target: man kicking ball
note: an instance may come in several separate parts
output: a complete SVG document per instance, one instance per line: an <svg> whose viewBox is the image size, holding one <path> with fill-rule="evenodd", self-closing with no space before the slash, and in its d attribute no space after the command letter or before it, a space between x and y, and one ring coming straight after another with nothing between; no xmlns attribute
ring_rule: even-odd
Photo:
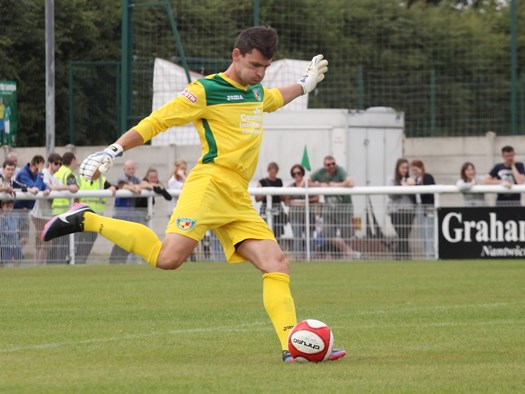
<svg viewBox="0 0 525 394"><path fill-rule="evenodd" d="M236 40L232 54L232 62L226 71L202 78L189 84L181 94L142 120L106 149L88 156L80 167L80 175L89 181L96 171L105 172L112 166L114 159L130 149L143 144L168 128L193 122L202 143L202 155L187 179L166 230L166 237L161 241L152 230L143 225L97 215L86 205L76 204L67 212L50 220L43 230L42 239L46 241L75 232L87 231L96 232L128 251L140 255L151 265L163 269L176 269L184 263L208 230L213 230L221 243L229 263L249 261L262 272L264 305L280 341L283 361L288 362L294 361L287 348L288 333L297 322L294 303L290 290L289 265L271 230L254 208L247 188L256 168L263 135L263 112L273 112L300 96L311 92L324 77L328 63L321 55L315 55L299 82L279 88L267 89L261 83L277 49L277 32L271 27L257 26L242 31ZM335 360L346 355L345 350L333 350L329 360Z"/></svg>

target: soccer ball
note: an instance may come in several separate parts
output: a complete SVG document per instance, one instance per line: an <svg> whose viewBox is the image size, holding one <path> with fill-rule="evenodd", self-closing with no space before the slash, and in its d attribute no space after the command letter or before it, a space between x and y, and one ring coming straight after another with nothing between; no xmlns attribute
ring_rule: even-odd
<svg viewBox="0 0 525 394"><path fill-rule="evenodd" d="M334 339L331 329L324 323L318 320L308 319L297 323L291 331L288 338L288 347L291 354L297 362L321 362L327 360L332 350Z"/></svg>

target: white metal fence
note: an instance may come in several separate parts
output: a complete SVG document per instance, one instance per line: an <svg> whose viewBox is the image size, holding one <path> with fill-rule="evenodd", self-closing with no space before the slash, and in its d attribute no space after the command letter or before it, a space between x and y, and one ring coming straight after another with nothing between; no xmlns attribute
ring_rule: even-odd
<svg viewBox="0 0 525 394"><path fill-rule="evenodd" d="M330 188L249 188L250 195L266 195L268 207L265 218L274 231L281 246L291 261L317 260L370 260L415 259L430 260L437 259L438 253L436 209L441 206L463 206L469 203L455 186L432 185L434 186ZM41 242L39 236L46 219L36 218L28 211L13 211L3 210L0 214L0 257L2 266L12 266L34 264L58 264L143 262L140 258L117 249L111 242L93 233L84 233L60 238L48 243ZM162 239L173 207L159 195L152 192L143 192L142 197L148 197L148 207L144 209L133 208L125 212L128 219L146 224ZM213 233L209 231L190 258L196 261L225 261L222 247ZM398 212L392 212L389 208L389 196L398 194L434 194L434 206L424 206L416 204ZM113 197L110 191L81 191L75 194L67 192L52 192L47 198L67 197L73 199L83 197L107 197L105 215L115 217L119 214L113 207ZM509 193L509 189L499 186L475 186L469 192L485 194L485 205L490 206L495 204L495 196L499 193ZM351 195L352 204L330 203L329 195ZM17 193L16 199L24 200L45 198L40 193L36 196L26 193ZM292 196L306 196L317 195L321 197L319 203L309 204L307 198L286 198ZM512 187L512 193L525 193L525 184ZM136 197L130 191L117 191L117 197ZM272 205L272 198L278 194L284 202ZM0 200L12 199L7 195L0 192ZM170 194L177 196L180 191L172 190ZM255 208L259 210L259 203L254 203Z"/></svg>

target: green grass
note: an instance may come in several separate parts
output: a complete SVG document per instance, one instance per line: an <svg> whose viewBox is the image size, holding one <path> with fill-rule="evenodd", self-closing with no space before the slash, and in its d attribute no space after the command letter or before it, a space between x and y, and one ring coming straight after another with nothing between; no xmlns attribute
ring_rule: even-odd
<svg viewBox="0 0 525 394"><path fill-rule="evenodd" d="M262 306L260 274L248 264L188 263L179 271L167 272L141 265L41 267L0 270L0 393L368 393L492 393L525 392L525 261L506 261L388 262L346 263L342 262L296 263L292 265L292 287L299 318L316 318L329 324L334 332L336 345L347 349L348 357L334 363L285 365L281 362L278 342Z"/></svg>

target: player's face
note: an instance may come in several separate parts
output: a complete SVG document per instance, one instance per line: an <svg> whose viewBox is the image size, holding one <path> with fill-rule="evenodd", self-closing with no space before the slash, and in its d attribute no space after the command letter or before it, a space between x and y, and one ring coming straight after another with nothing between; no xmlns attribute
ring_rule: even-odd
<svg viewBox="0 0 525 394"><path fill-rule="evenodd" d="M245 86L258 84L263 80L267 68L271 63L271 59L267 59L263 57L259 50L255 49L243 56L237 48L233 52L233 60L235 65L236 75L238 79L236 82L238 82Z"/></svg>

